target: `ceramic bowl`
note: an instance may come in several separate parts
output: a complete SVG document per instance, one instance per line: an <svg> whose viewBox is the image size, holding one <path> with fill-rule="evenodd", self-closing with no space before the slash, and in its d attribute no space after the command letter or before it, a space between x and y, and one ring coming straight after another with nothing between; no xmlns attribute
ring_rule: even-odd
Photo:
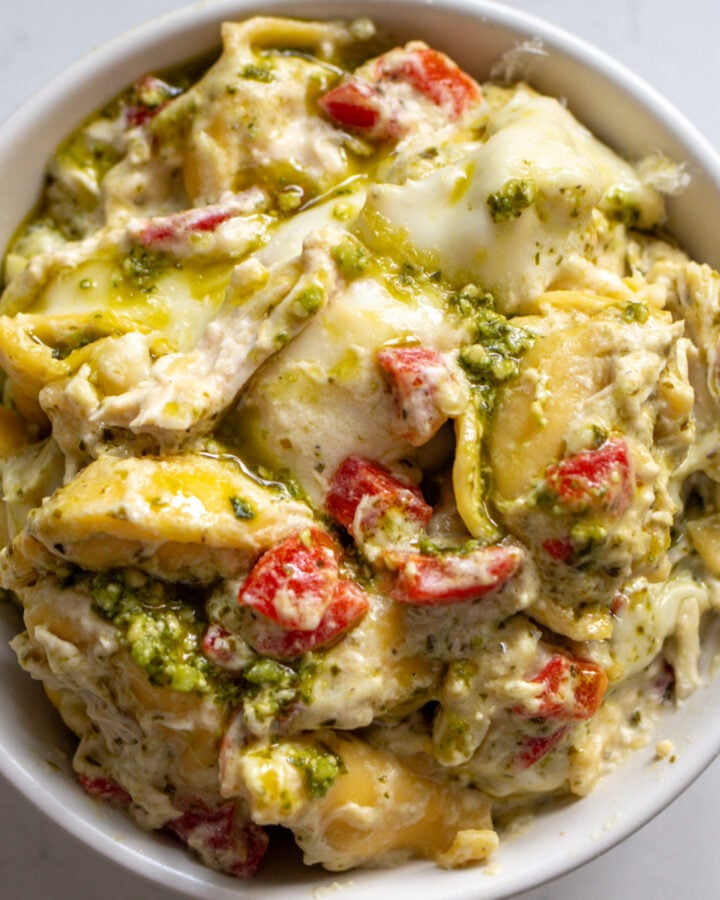
<svg viewBox="0 0 720 900"><path fill-rule="evenodd" d="M720 749L720 678L710 679L685 704L662 718L654 740L606 777L592 795L541 811L521 834L505 841L489 865L445 872L425 862L410 862L396 869L362 870L339 874L301 867L299 855L281 844L253 880L244 883L206 869L176 843L159 834L142 832L127 817L86 797L71 773L72 740L38 685L20 670L6 643L21 627L16 611L4 603L0 607L0 720L0 771L34 804L64 829L113 861L163 886L194 897L240 900L283 900L335 895L345 900L415 897L430 900L488 900L508 896L554 878L611 848L660 811L702 771ZM720 217L720 161L704 139L663 98L626 69L577 38L511 8L483 0L286 0L223 0L187 6L116 39L69 69L9 119L0 132L0 182L4 190L0 213L0 247L4 247L19 222L32 207L41 188L45 163L54 146L82 116L92 111L141 74L198 56L218 43L220 21L259 13L319 17L370 15L402 39L419 38L448 53L480 81L503 52L525 41L540 41L542 53L531 55L527 75L535 88L565 98L572 112L613 149L632 158L656 149L685 162L692 179L689 188L669 202L669 226L693 256L720 269L720 242L714 237ZM658 762L654 756L655 739L671 739L677 756L674 766ZM708 662L718 643L712 629L706 636Z"/></svg>

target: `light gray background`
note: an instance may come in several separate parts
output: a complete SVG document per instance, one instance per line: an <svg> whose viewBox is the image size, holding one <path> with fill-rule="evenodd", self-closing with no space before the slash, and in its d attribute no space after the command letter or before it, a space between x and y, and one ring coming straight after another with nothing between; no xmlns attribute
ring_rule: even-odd
<svg viewBox="0 0 720 900"><path fill-rule="evenodd" d="M514 0L508 4L545 18L587 39L636 71L679 108L720 149L720 4L715 0ZM597 860L545 886L521 895L522 900L707 900L720 897L720 763L719 759L668 809L626 842ZM5 0L0 5L0 121L69 63L102 42L145 21L184 4L180 0ZM169 900L177 895L124 872L61 832L0 779L0 900Z"/></svg>

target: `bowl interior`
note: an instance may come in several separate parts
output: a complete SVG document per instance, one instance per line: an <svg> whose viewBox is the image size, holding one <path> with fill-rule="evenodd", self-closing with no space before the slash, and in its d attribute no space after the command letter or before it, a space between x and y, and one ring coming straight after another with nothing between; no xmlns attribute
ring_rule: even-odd
<svg viewBox="0 0 720 900"><path fill-rule="evenodd" d="M5 245L38 196L48 153L73 125L141 74L202 54L217 44L220 21L262 13L323 17L370 15L402 39L420 38L450 54L481 81L500 55L520 43L539 37L544 52L526 55L528 79L540 90L565 98L575 115L616 150L632 158L658 150L685 162L692 179L689 189L669 201L669 226L695 258L720 268L720 247L712 227L720 218L720 162L699 134L653 90L602 54L561 31L504 6L481 0L441 0L432 4L402 0L287 0L274 3L225 0L188 6L121 37L77 63L11 117L0 134L0 176L4 195L0 210L0 248ZM696 777L720 749L720 679L708 684L662 721L657 737L672 740L678 761L672 766L654 759L652 743L606 777L591 797L544 810L524 833L506 841L489 867L447 872L425 863L411 863L396 870L358 871L340 875L300 867L299 854L281 842L253 882L239 883L202 867L164 836L142 833L122 815L87 798L70 776L72 741L38 687L19 669L6 642L22 627L16 610L4 604L0 608L0 666L4 675L0 711L4 724L0 745L0 769L28 798L63 827L110 858L167 887L198 897L266 898L311 897L320 887L340 883L344 900L373 896L374 900L407 895L411 889L427 900L478 900L507 896L554 877L606 850L653 816ZM717 627L708 634L707 664L717 645Z"/></svg>

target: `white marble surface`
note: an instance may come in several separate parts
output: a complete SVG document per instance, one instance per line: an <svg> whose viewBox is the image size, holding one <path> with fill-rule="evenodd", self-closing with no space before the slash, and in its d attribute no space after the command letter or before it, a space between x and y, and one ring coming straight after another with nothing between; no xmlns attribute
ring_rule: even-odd
<svg viewBox="0 0 720 900"><path fill-rule="evenodd" d="M720 80L717 73L720 48L720 17L716 0L600 0L594 3L577 0L514 0L509 4L543 17L587 39L619 59L664 93L716 146L720 148ZM720 896L720 854L718 850L718 799L720 795L720 763L719 759L668 809L630 839L601 858L552 883L522 895L522 900L626 900L703 900ZM5 0L0 7L0 120L69 63L110 37L181 5L177 0L123 0L112 4L93 0ZM168 900L176 895L122 871L63 833L0 780L0 900L78 900Z"/></svg>

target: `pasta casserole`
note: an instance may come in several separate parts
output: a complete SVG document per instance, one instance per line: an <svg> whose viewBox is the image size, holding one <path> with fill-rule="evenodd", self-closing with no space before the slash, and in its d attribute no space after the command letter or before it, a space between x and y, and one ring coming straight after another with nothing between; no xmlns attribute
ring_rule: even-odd
<svg viewBox="0 0 720 900"><path fill-rule="evenodd" d="M608 768L647 743L663 707L683 700L698 686L702 620L720 607L720 277L709 266L693 261L665 230L666 196L684 188L683 166L658 155L627 161L595 137L563 103L501 73L483 85L425 42L397 43L365 19L320 22L260 17L225 24L216 57L139 79L69 134L51 158L42 198L6 250L0 317L0 469L2 476L0 586L24 617L13 650L78 739L73 766L87 793L123 808L143 827L174 835L210 867L241 877L254 874L278 825L292 834L306 861L336 871L421 857L450 868L487 859L513 817L558 797L587 795Z"/></svg>

